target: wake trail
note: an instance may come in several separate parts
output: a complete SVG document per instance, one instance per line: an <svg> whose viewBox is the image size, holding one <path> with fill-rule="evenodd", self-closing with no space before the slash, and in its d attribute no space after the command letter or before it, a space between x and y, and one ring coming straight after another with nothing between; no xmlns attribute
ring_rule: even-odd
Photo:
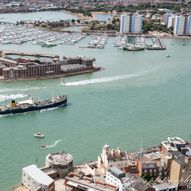
<svg viewBox="0 0 191 191"><path fill-rule="evenodd" d="M11 94L9 95L0 95L0 102L8 100L16 99L28 97L28 94Z"/></svg>
<svg viewBox="0 0 191 191"><path fill-rule="evenodd" d="M24 88L4 88L0 89L0 93L7 92L18 92L27 91L36 90L45 89L48 87L28 87Z"/></svg>
<svg viewBox="0 0 191 191"><path fill-rule="evenodd" d="M61 142L63 140L59 139L57 140L52 144L51 145L47 145L46 148L53 148L57 146L57 144Z"/></svg>
<svg viewBox="0 0 191 191"><path fill-rule="evenodd" d="M105 83L121 80L132 78L133 78L145 75L147 72L148 74L148 71L144 71L144 72L132 74L123 74L116 76L110 77L98 78L87 80L78 81L65 83L61 83L61 85L66 86L78 86L85 85L94 84Z"/></svg>

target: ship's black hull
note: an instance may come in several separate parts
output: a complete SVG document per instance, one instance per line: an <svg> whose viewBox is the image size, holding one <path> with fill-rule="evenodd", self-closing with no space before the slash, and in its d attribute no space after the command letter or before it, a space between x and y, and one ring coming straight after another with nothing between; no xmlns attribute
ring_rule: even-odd
<svg viewBox="0 0 191 191"><path fill-rule="evenodd" d="M35 111L39 111L41 110L55 108L65 106L67 103L67 98L63 99L63 100L58 102L52 103L46 105L36 106L30 106L26 108L13 108L8 110L2 111L0 111L0 115L3 115L16 114L30 112Z"/></svg>

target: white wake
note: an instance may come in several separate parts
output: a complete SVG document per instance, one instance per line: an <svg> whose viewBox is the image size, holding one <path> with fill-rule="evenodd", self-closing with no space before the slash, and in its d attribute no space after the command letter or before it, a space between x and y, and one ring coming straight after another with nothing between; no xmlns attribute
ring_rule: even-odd
<svg viewBox="0 0 191 191"><path fill-rule="evenodd" d="M51 145L47 145L46 148L52 148L56 147L58 143L62 141L63 140L59 139L57 140Z"/></svg>
<svg viewBox="0 0 191 191"><path fill-rule="evenodd" d="M23 98L28 97L28 94L12 94L8 95L0 95L0 101L4 101L9 100Z"/></svg>
<svg viewBox="0 0 191 191"><path fill-rule="evenodd" d="M0 89L0 93L7 92L20 92L25 91L25 92L29 91L34 90L44 89L48 87L27 87L25 88L2 88Z"/></svg>
<svg viewBox="0 0 191 191"><path fill-rule="evenodd" d="M145 71L141 73L129 74L123 74L116 76L110 77L98 78L87 80L78 81L65 83L62 82L61 85L66 86L77 86L84 85L93 84L104 83L116 81L125 79L137 77L145 75L148 71Z"/></svg>

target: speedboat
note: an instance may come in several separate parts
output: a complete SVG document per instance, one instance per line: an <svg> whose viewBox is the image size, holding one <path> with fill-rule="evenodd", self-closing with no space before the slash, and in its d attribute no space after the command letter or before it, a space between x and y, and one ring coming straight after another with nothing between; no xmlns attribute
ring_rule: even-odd
<svg viewBox="0 0 191 191"><path fill-rule="evenodd" d="M39 132L35 133L34 132L34 137L40 138L44 138L44 134L43 134Z"/></svg>
<svg viewBox="0 0 191 191"><path fill-rule="evenodd" d="M40 145L41 150L42 149L46 149L47 148L46 145Z"/></svg>

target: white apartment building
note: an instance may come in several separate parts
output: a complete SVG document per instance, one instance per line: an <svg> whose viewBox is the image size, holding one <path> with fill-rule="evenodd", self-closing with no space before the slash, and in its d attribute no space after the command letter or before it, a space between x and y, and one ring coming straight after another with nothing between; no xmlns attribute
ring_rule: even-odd
<svg viewBox="0 0 191 191"><path fill-rule="evenodd" d="M140 15L137 13L133 14L125 14L121 15L120 20L120 33L142 33L142 15Z"/></svg>
<svg viewBox="0 0 191 191"><path fill-rule="evenodd" d="M174 28L174 35L179 36L180 35L184 35L185 33L185 16L180 15L176 15L175 17Z"/></svg>
<svg viewBox="0 0 191 191"><path fill-rule="evenodd" d="M46 174L38 168L37 167L37 166L33 164L33 165L28 166L23 168L22 171L22 184L31 191L36 191L40 190L45 191L55 191L55 189L54 180L51 178Z"/></svg>

